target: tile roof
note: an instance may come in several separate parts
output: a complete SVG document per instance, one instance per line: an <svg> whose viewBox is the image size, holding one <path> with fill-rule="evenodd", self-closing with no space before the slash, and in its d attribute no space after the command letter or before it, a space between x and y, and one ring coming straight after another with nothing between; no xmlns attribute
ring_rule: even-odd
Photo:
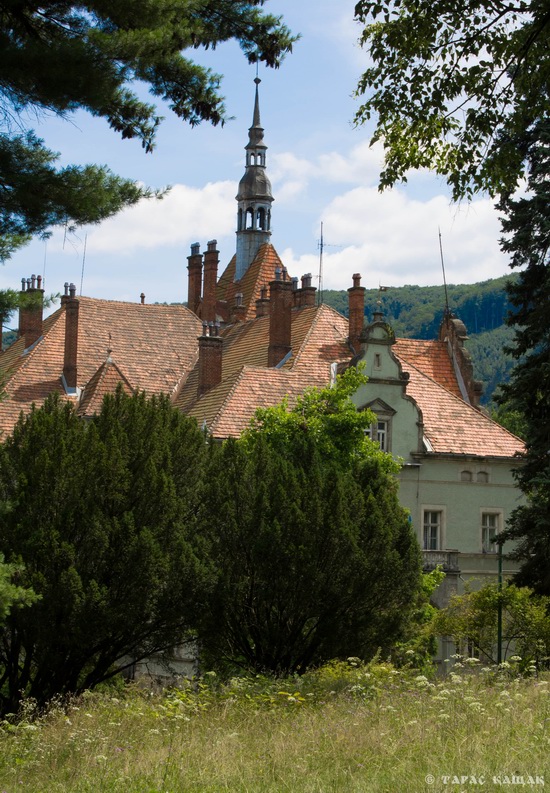
<svg viewBox="0 0 550 793"><path fill-rule="evenodd" d="M105 361L108 348L112 349L114 358L122 363L124 375L131 387L151 394L161 392L173 394L189 374L197 358L197 338L202 328L200 320L184 306L146 305L81 297L79 301L78 358L78 385L81 389L91 380ZM64 359L65 311L63 306L43 322L43 337L24 354L24 339L17 340L0 358L0 367L7 373L6 398L0 402L0 430L11 431L21 411L28 412L33 402L40 405L49 393L56 392L65 395L61 380Z"/></svg>
<svg viewBox="0 0 550 793"><path fill-rule="evenodd" d="M405 368L411 376L406 391L416 402L422 411L424 423L424 433L435 453L511 458L524 452L524 445L522 441L485 415L445 388L409 362Z"/></svg>
<svg viewBox="0 0 550 793"><path fill-rule="evenodd" d="M293 400L308 386L326 386L330 381L332 363L351 359L351 352L347 344L348 321L328 305L292 309L291 340L292 354L281 368L267 368L269 337L269 317L262 317L234 325L222 331L223 340L222 382L197 400L198 368L197 365L183 386L175 402L183 411L195 416L201 425L204 420L215 437L226 437L239 434L252 418L256 407L277 404L286 394Z"/></svg>
<svg viewBox="0 0 550 793"><path fill-rule="evenodd" d="M249 320L256 316L256 300L260 298L260 290L275 278L275 269L284 267L281 260L272 244L266 243L261 245L254 259L240 281L234 281L236 261L236 255L232 258L229 264L218 280L216 291L216 297L218 301L227 301L227 307L229 311L234 304L236 293L243 293L243 304L248 308L244 319Z"/></svg>
<svg viewBox="0 0 550 793"><path fill-rule="evenodd" d="M462 398L461 392L449 353L447 345L444 341L397 338L392 350L404 365L408 363L457 396Z"/></svg>
<svg viewBox="0 0 550 793"><path fill-rule="evenodd" d="M82 416L93 416L101 410L103 399L106 394L111 394L115 392L118 385L121 385L125 393L131 395L135 390L117 365L112 361L110 354L106 361L100 366L96 372L85 386L80 399L78 407L78 413Z"/></svg>

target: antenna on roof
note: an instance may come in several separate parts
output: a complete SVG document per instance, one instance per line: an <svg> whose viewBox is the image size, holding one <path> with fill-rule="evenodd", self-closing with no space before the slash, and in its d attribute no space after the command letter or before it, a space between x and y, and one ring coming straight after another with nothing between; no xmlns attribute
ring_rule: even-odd
<svg viewBox="0 0 550 793"><path fill-rule="evenodd" d="M47 255L47 240L44 240L44 251L43 272L42 283L45 288L46 277L45 279Z"/></svg>
<svg viewBox="0 0 550 793"><path fill-rule="evenodd" d="M321 305L323 301L322 276L323 272L323 254L324 246L323 227L323 223L321 220L320 229L319 254L319 263L318 286L318 305Z"/></svg>
<svg viewBox="0 0 550 793"><path fill-rule="evenodd" d="M81 276L80 291L80 296L82 296L83 282L85 266L86 251L87 243L87 233L86 233L84 242L84 246L82 264Z"/></svg>
<svg viewBox="0 0 550 793"><path fill-rule="evenodd" d="M441 232L439 226L438 228L439 242L441 263L442 267L444 288L445 294L445 318L447 318L450 314L447 288L445 270L443 253L442 242L442 237Z"/></svg>
<svg viewBox="0 0 550 793"><path fill-rule="evenodd" d="M328 244L324 242L323 230L323 222L321 222L321 226L320 239L318 243L319 253L320 251L319 260L318 289L318 305L323 304L323 252L325 247L330 247L341 248L345 246L341 245L336 245Z"/></svg>

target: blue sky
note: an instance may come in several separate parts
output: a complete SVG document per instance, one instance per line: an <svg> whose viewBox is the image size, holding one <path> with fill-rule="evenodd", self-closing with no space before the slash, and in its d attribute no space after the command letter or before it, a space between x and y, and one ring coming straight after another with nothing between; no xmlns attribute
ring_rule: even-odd
<svg viewBox="0 0 550 793"><path fill-rule="evenodd" d="M411 174L407 184L381 194L376 187L382 152L368 146L369 128L353 128L352 121L358 103L352 93L368 57L356 44L362 29L353 21L353 1L268 0L266 9L283 16L290 29L302 36L279 70L259 69L261 117L268 149L267 165L274 196L272 241L292 276L319 272L320 223L324 225L323 288L346 289L354 272L361 272L365 287L438 284L442 282L438 232L441 228L448 283L471 283L507 274L507 260L498 249L499 221L489 198L480 197L470 204L452 205L444 182L428 173ZM115 172L155 187L173 186L163 201L147 201L97 226L78 229L74 235L56 231L47 243L36 241L18 253L0 269L0 287L18 288L22 277L44 274L47 292L61 292L64 281L72 281L83 294L103 298L138 301L142 291L148 302L185 300L187 296L187 259L190 243L217 239L222 267L229 261L235 249L236 189L244 170L244 148L252 119L255 69L249 66L236 44L230 43L216 50L191 55L223 75L222 89L231 121L216 129L203 124L192 130L165 110L154 154L145 154L137 141L121 141L105 122L79 113L68 121L50 117L34 127L50 147L62 154L62 162L96 162L110 166Z"/></svg>

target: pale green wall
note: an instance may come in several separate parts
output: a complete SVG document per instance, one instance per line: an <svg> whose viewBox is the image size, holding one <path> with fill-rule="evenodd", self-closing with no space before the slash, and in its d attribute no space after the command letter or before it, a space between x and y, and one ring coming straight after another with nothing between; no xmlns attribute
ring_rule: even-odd
<svg viewBox="0 0 550 793"><path fill-rule="evenodd" d="M424 452L421 435L421 413L416 404L406 393L407 378L391 351L392 331L382 321L367 327L368 341L363 347L362 359L369 381L359 388L352 399L359 409L377 402L377 408L382 402L392 410L391 421L390 450L394 457L401 458L403 466L400 476L400 501L410 512L413 525L422 548L422 510L428 508L441 509L445 513L441 550L459 550L459 567L463 578L480 576L493 578L497 572L497 554L482 552L481 512L494 510L500 512L500 525L503 529L513 510L521 501L521 495L515 484L511 471L514 461L501 458L467 457ZM473 482L460 481L462 470L472 471ZM478 472L486 472L490 480L486 483L476 482ZM504 571L513 571L515 565L505 561ZM459 592L462 588L463 582L456 583ZM504 553L511 548L505 545Z"/></svg>

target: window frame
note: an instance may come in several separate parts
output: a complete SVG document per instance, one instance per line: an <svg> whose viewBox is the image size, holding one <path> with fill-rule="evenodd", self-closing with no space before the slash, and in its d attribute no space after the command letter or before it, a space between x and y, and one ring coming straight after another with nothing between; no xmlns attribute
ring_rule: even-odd
<svg viewBox="0 0 550 793"><path fill-rule="evenodd" d="M446 545L446 508L444 505L424 504L421 507L421 529L420 544L423 551L440 551L445 549ZM425 538L426 540L426 526L427 528L426 517L426 513L439 514L439 520L437 526L436 548L430 547L426 547Z"/></svg>
<svg viewBox="0 0 550 793"><path fill-rule="evenodd" d="M503 510L499 508L480 507L480 534L481 552L484 554L498 554L498 543L492 540L487 541L485 537L486 530L489 532L492 528L494 531L494 539L503 531L504 520ZM496 525L492 526L484 522L485 517L495 518Z"/></svg>

